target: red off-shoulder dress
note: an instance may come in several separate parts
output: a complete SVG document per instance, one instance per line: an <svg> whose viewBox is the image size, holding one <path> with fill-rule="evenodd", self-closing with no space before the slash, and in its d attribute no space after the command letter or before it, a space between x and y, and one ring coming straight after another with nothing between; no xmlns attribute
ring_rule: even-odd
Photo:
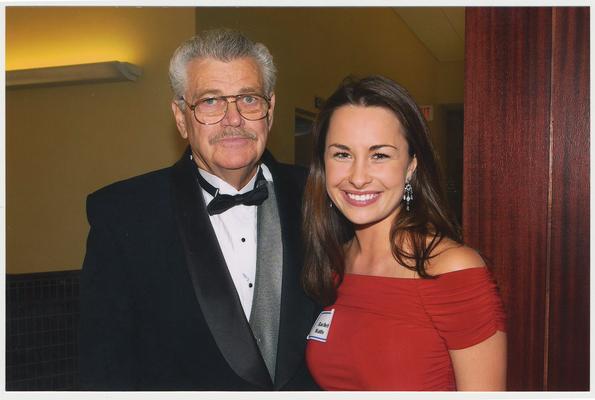
<svg viewBox="0 0 595 400"><path fill-rule="evenodd" d="M306 353L308 366L312 375L321 388L329 390L442 391L457 390L449 350L466 348L477 344L490 337L498 331L505 331L505 316L497 288L488 270L484 267L477 267L442 274L435 279L412 279L346 274L338 290L338 297L335 304L324 309L332 312L332 321L328 312L326 317L322 335L316 334L314 327L309 337Z"/></svg>

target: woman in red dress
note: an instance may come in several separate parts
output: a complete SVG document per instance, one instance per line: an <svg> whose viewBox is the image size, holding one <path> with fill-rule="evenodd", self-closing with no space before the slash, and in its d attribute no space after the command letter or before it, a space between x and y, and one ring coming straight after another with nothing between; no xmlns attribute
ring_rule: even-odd
<svg viewBox="0 0 595 400"><path fill-rule="evenodd" d="M346 79L326 102L314 125L315 151L306 190L304 209L307 258L302 280L306 291L324 307L308 336L307 359L309 369L319 385L327 390L439 390L506 390L506 356L505 317L497 288L483 260L477 252L463 244L459 227L447 209L436 159L425 120L411 96L401 86L381 76L372 76L360 80Z"/></svg>

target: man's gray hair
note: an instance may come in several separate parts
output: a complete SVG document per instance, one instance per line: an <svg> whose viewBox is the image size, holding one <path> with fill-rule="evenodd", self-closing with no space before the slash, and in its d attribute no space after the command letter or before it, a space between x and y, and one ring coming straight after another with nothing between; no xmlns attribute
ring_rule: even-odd
<svg viewBox="0 0 595 400"><path fill-rule="evenodd" d="M203 58L212 58L226 63L239 58L248 57L253 58L259 66L263 81L265 95L269 96L273 92L276 80L276 70L272 56L266 46L261 43L255 43L239 31L227 29L215 29L205 31L183 42L175 51L170 61L169 70L170 84L174 94L174 100L180 100L186 91L187 77L187 65L191 60Z"/></svg>

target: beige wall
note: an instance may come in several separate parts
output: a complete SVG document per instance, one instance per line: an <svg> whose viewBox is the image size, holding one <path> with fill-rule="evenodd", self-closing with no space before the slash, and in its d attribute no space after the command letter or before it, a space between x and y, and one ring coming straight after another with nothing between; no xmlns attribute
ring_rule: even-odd
<svg viewBox="0 0 595 400"><path fill-rule="evenodd" d="M167 79L167 64L172 51L184 39L195 32L194 10L187 8L24 8L7 7L6 12L6 66L11 69L112 60L129 61L145 69L142 78L137 82L85 84L58 87L10 90L6 92L6 128L7 274L81 268L88 228L85 213L85 199L87 194L113 181L169 165L180 154L183 144L175 129L169 105L171 97Z"/></svg>
<svg viewBox="0 0 595 400"><path fill-rule="evenodd" d="M464 96L464 60L458 61L437 63L436 68L436 84L435 89L436 103L441 104L462 104Z"/></svg>
<svg viewBox="0 0 595 400"><path fill-rule="evenodd" d="M88 227L83 209L86 194L110 182L171 164L179 155L184 145L177 135L169 106L171 95L167 81L167 63L174 48L197 30L223 26L241 29L257 40L267 44L274 56L279 72L275 121L269 146L280 161L293 162L293 111L296 107L314 112L314 96L327 97L346 74L353 73L360 76L375 73L387 75L407 87L420 104L435 104L439 102L462 102L462 71L439 64L391 8L197 8L33 8L9 8L6 12L6 60L8 69L88 62L116 59L141 65L144 70L143 78L135 83L106 83L7 91L6 135L7 207L7 273L21 273L81 268ZM441 127L431 123L438 148L443 148ZM453 82L460 78L460 88Z"/></svg>
<svg viewBox="0 0 595 400"><path fill-rule="evenodd" d="M293 162L293 152L294 108L300 108L314 112L314 96L327 97L347 74L365 75L375 73L385 75L396 80L408 89L420 104L432 104L436 99L436 82L442 72L435 59L392 9L375 7L367 8L197 8L197 30L218 27L231 27L245 31L255 39L266 44L272 52L278 69L277 100L278 108L269 147L278 158L287 162Z"/></svg>

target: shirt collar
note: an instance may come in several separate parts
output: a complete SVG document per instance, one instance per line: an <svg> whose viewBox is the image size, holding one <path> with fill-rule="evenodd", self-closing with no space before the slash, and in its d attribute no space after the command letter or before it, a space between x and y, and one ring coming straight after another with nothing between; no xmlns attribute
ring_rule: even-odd
<svg viewBox="0 0 595 400"><path fill-rule="evenodd" d="M216 188L218 188L221 194L227 194L232 195L241 194L249 191L253 189L255 184L256 179L258 172L258 168L254 175L246 185L239 190L237 190L231 185L219 177L204 170L198 167L198 170L202 177L210 184ZM271 183L273 180L272 175L270 171L267 166L262 163L258 166L262 169L264 178Z"/></svg>

